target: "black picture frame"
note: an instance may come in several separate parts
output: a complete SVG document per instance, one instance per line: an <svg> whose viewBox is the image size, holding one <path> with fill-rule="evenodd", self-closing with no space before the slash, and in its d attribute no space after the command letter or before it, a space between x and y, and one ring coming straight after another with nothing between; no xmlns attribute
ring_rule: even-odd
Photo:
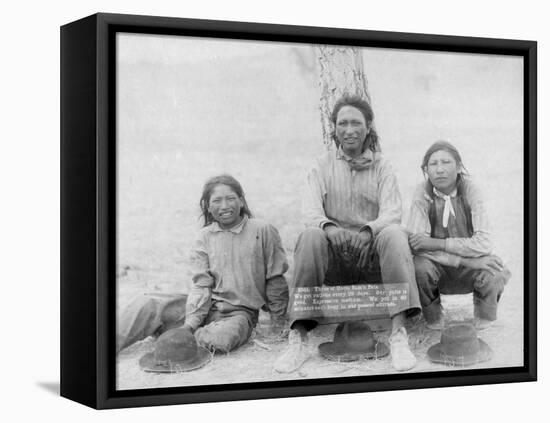
<svg viewBox="0 0 550 423"><path fill-rule="evenodd" d="M99 13L61 27L61 395L65 397L97 409L330 394L531 381L537 379L537 272L536 259L537 237L537 162L537 43L532 41L479 38L264 24ZM115 194L116 161L115 136L115 35L119 32L200 36L246 40L327 44L455 52L466 52L521 56L524 60L524 264L524 365L519 367L339 378L116 391L114 382L115 368L115 249L116 243Z"/></svg>

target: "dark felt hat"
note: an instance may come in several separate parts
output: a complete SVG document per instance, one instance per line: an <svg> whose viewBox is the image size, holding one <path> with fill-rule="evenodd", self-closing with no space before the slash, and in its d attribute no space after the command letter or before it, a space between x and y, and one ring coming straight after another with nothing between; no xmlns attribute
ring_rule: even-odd
<svg viewBox="0 0 550 423"><path fill-rule="evenodd" d="M155 348L153 352L146 354L140 359L139 364L144 371L152 372L171 373L190 371L200 368L209 362L212 357L211 353L205 348L198 346L194 336L187 328L182 327L169 330L160 335L155 344Z"/></svg>
<svg viewBox="0 0 550 423"><path fill-rule="evenodd" d="M319 353L326 359L334 361L348 362L363 359L371 359L384 357L389 354L389 350L388 346L376 340L370 328L365 322L357 321L343 322L338 325L334 334L334 341L325 343L319 345Z"/></svg>
<svg viewBox="0 0 550 423"><path fill-rule="evenodd" d="M440 343L436 344L429 348L427 353L429 358L432 362L444 364L450 366L466 366L489 360L492 356L492 350L485 342L477 337L476 331L473 325L465 323L450 324L442 333Z"/></svg>

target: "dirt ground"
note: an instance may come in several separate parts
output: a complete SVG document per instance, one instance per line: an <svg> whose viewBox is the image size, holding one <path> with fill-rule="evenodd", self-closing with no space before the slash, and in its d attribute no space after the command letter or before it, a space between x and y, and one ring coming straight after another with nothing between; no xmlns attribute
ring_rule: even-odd
<svg viewBox="0 0 550 423"><path fill-rule="evenodd" d="M317 77L310 47L270 44L270 48L239 42L208 41L192 54L181 54L190 46L176 37L152 37L148 43L131 36L119 39L117 147L117 313L135 296L150 292L187 292L191 278L187 256L200 225L198 204L202 185L208 177L224 172L232 173L242 184L254 215L277 226L290 264L287 280L292 280L292 254L296 238L302 229L300 201L305 173L313 159L324 151L320 134ZM436 54L377 49L364 51L365 68L384 155L391 161L400 184L405 222L414 186L423 179L418 165L427 147L438 138L450 139L460 150L467 168L485 190L496 250L513 273L502 298L497 323L479 335L495 351L492 360L471 367L486 368L523 365L523 149L521 62L498 56ZM208 365L196 371L169 375L143 372L138 366L139 357L153 349L153 339L145 339L120 352L117 361L117 388L126 389L382 374L394 373L389 358L338 364L321 359L316 349L320 343L332 340L334 324L317 327L310 335L311 359L297 372L284 376L273 371L273 363L286 344L264 339L261 325L248 344L229 354L216 354ZM428 331L421 320L409 328L410 344L419 362L411 373L449 369L427 361L426 350L439 340L440 332ZM472 295L442 297L448 321L472 319ZM388 332L377 332L378 340L387 343Z"/></svg>
<svg viewBox="0 0 550 423"><path fill-rule="evenodd" d="M309 346L311 357L298 371L290 374L281 374L274 371L273 362L284 349L286 345L285 341L273 341L261 336L261 330L256 330L248 343L239 349L228 354L215 354L211 362L202 368L194 371L175 374L160 374L144 372L140 368L138 362L142 355L154 349L154 339L150 337L129 347L120 353L117 360L118 378L118 389L134 389L156 387L190 386L195 385L287 380L352 376L364 376L395 373L389 356L375 360L363 360L346 363L325 360L318 352L317 346L323 342L332 341L335 325L322 325L310 333ZM489 329L483 331L478 335L493 349L493 356L491 360L471 366L466 368L488 368L522 366L523 344L522 320L505 317L518 315L519 310L513 310L513 301L507 301L514 293L514 286L509 288L502 300L500 311L501 318ZM422 319L408 328L410 346L418 361L416 367L408 372L418 372L462 369L431 363L427 357L427 349L440 341L440 332L427 329ZM446 321L472 321L471 295L442 296L443 305L446 311ZM375 332L376 339L387 344L389 331Z"/></svg>

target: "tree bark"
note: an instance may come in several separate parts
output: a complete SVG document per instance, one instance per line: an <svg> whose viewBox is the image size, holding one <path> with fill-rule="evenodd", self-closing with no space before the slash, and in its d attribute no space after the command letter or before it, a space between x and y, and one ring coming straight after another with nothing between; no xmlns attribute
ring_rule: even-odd
<svg viewBox="0 0 550 423"><path fill-rule="evenodd" d="M315 48L317 55L319 66L319 84L321 93L320 102L320 107L323 141L329 150L334 144L332 136L334 128L330 118L334 105L339 98L345 94L353 95L357 95L371 103L364 71L362 54L358 48L320 45Z"/></svg>

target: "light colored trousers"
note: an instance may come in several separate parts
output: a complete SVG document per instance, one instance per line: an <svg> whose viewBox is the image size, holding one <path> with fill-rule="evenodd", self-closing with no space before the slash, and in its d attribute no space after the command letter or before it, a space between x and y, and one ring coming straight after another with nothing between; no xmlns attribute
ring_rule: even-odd
<svg viewBox="0 0 550 423"><path fill-rule="evenodd" d="M295 288L318 287L325 285L345 284L386 283L406 284L408 299L388 309L390 317L403 312L412 315L420 313L420 303L418 290L415 279L415 270L406 232L398 225L392 225L382 230L372 242L367 265L365 269L358 269L355 264L347 262L341 257L335 253L324 231L319 228L309 228L302 232L298 238L294 255L295 268L293 282L290 289L289 308L288 312L291 325L298 320L304 320L308 322L306 326L314 327L318 323L326 323L315 311L295 311L293 307Z"/></svg>
<svg viewBox="0 0 550 423"><path fill-rule="evenodd" d="M170 329L184 325L187 295L169 294L144 294L136 297L123 311L119 317L117 324L117 352L149 336L157 336ZM219 301L214 301L205 320L195 333L195 337L200 345L214 351L228 352L242 345L247 342L258 320L258 311L242 307L233 306L227 303Z"/></svg>

